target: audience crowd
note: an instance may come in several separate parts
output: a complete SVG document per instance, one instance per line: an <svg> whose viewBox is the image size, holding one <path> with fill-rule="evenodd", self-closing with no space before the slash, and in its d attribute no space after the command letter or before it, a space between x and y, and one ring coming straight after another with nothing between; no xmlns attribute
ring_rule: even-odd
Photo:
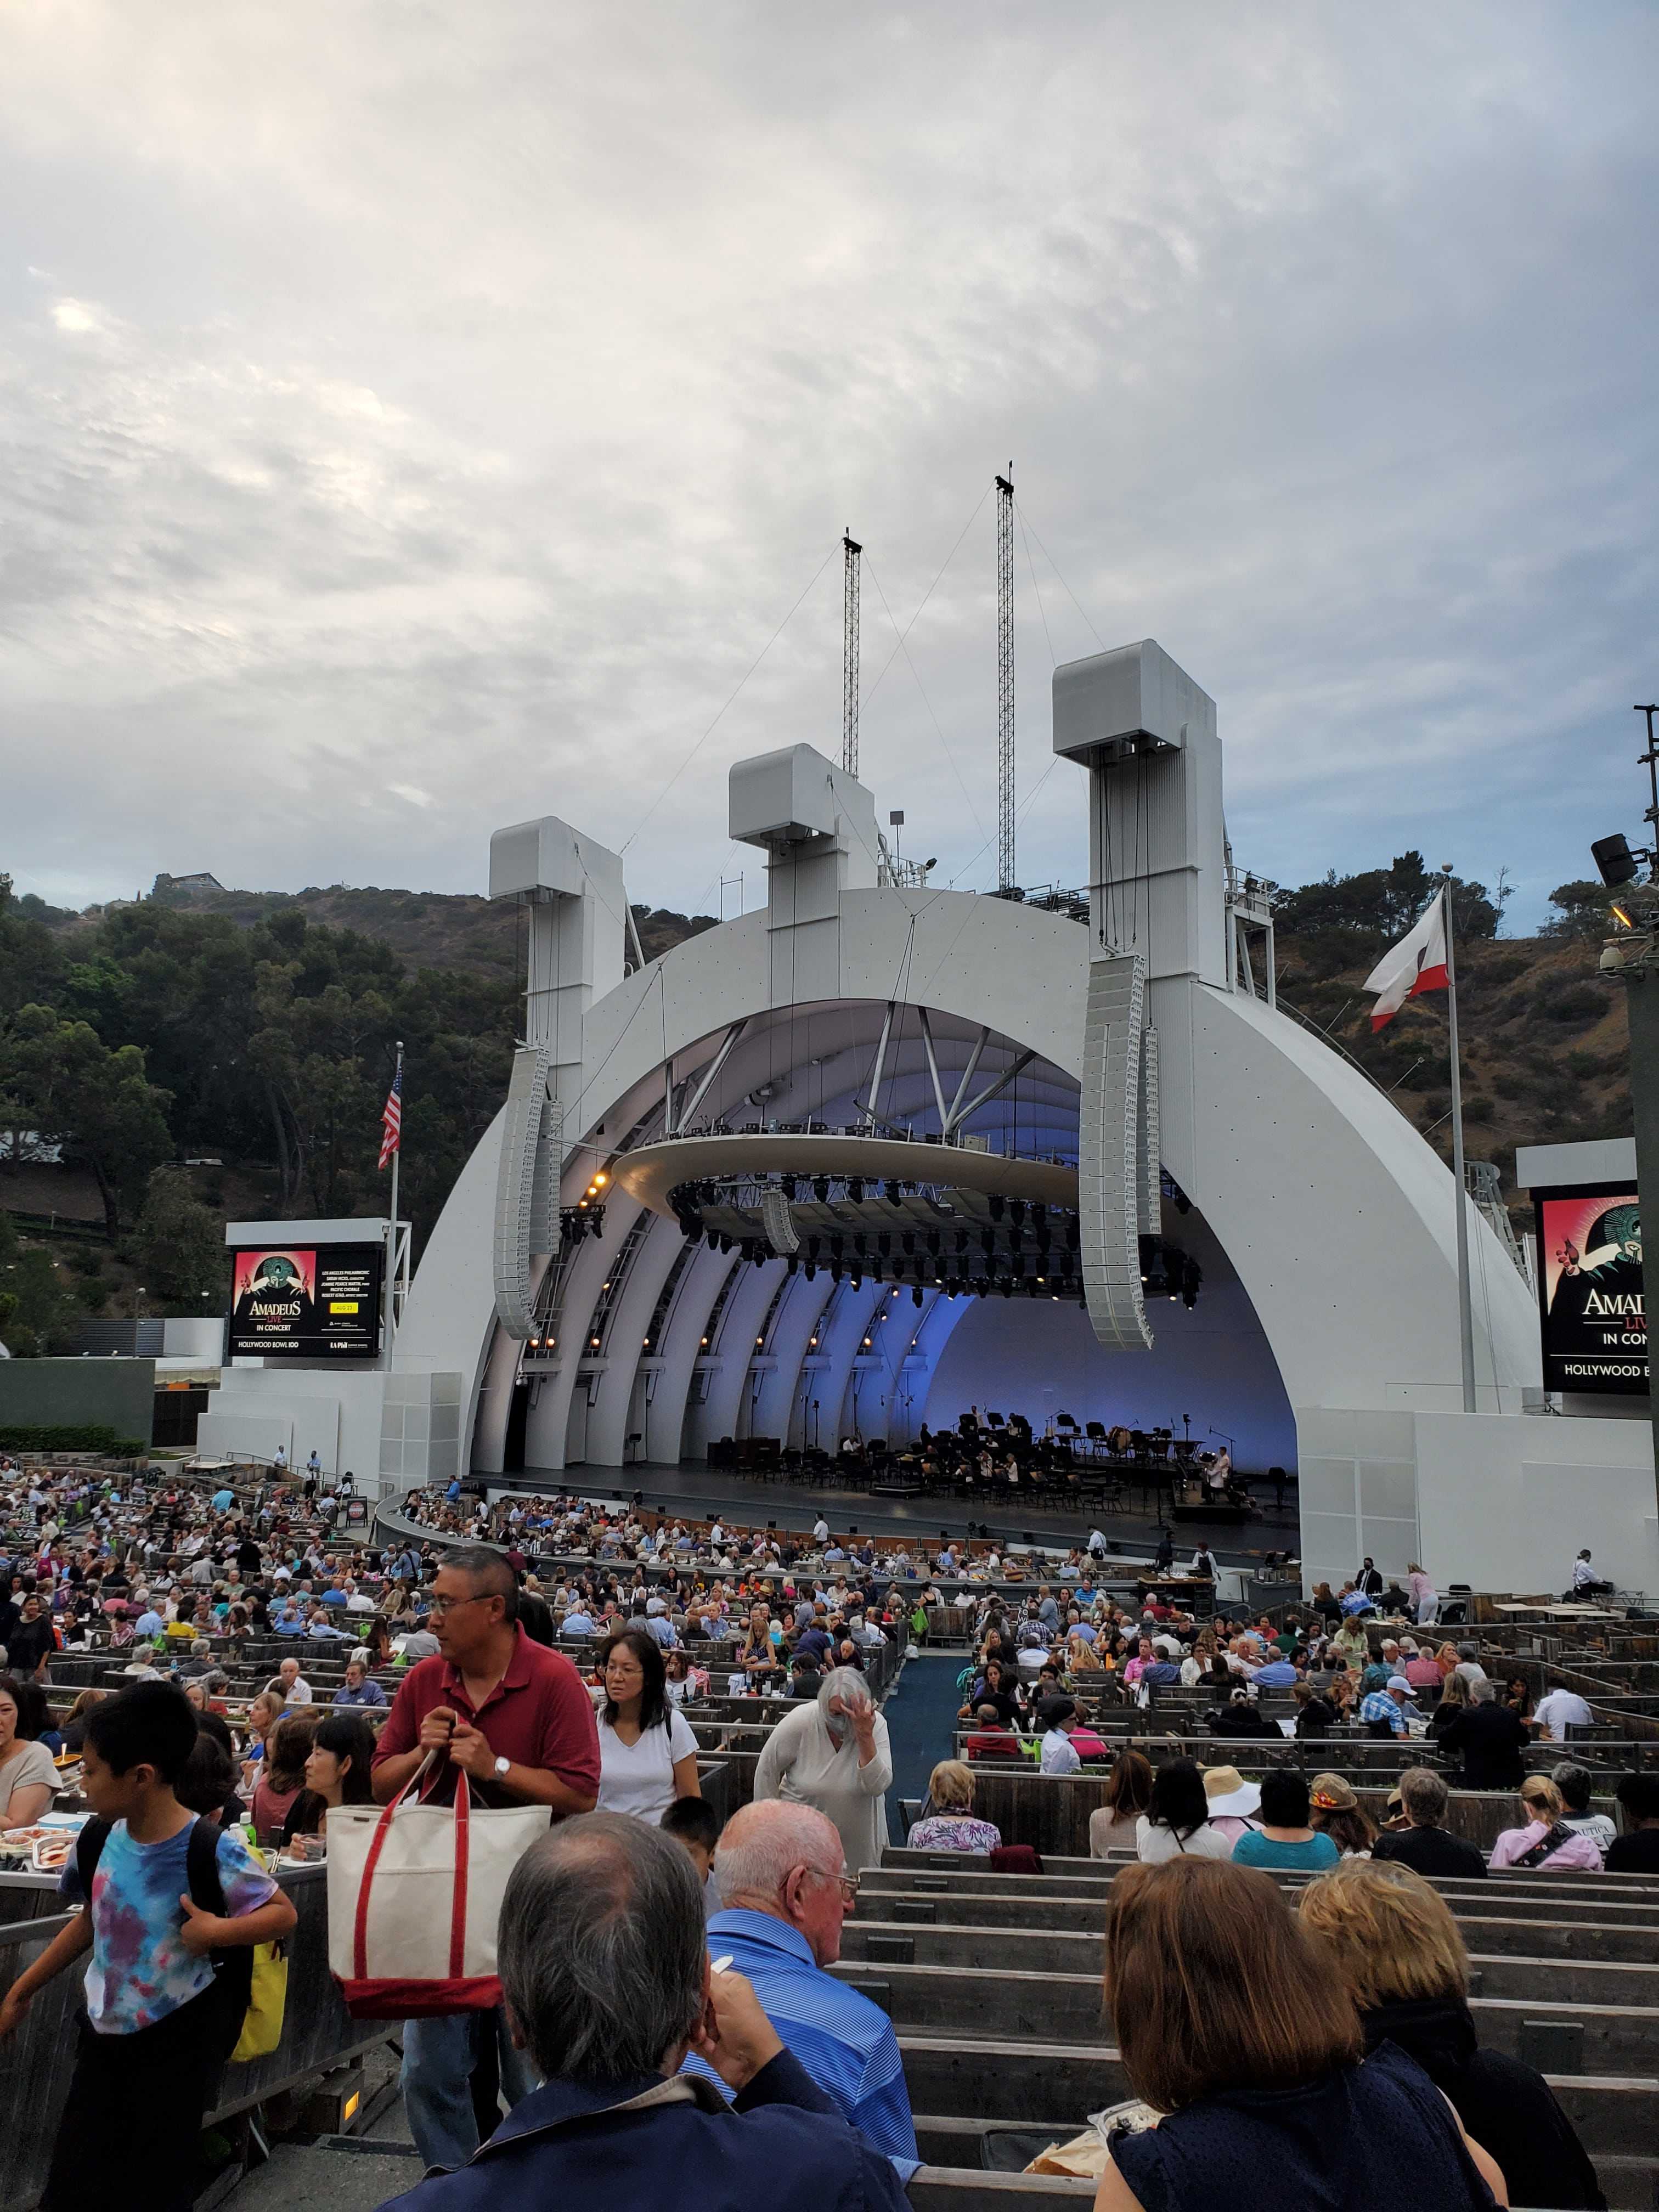
<svg viewBox="0 0 1659 2212"><path fill-rule="evenodd" d="M550 1831L516 1865L500 1919L501 2008L405 2021L401 2082L416 2144L438 2172L395 2201L408 2212L482 2212L592 2186L733 2197L746 2183L848 2212L899 2206L919 2153L897 2039L886 2013L833 1972L865 1869L880 1863L894 1766L871 1655L927 1636L942 1580L1006 1579L995 1554L865 1545L647 1520L572 1498L481 1505L454 1491L417 1499L420 1543L345 1546L316 1486L291 1478L213 1492L149 1475L0 1469L0 1827L38 1821L71 1770L95 1819L62 1877L82 1912L0 1999L3 2039L57 1972L86 1961L86 2005L46 2211L99 2201L142 2151L164 2212L190 2202L198 2119L246 2002L236 1965L294 1923L253 1844L320 1852L331 1812L422 1789L429 1800L545 1806ZM1492 1869L1659 1869L1659 1776L1620 1784L1621 1832L1595 1804L1593 1775L1570 1755L1529 1773L1540 1741L1567 1753L1571 1709L1488 1675L1473 1643L1368 1634L1362 1578L1282 1620L1196 1615L1158 1595L1131 1609L1099 1587L1098 1554L1081 1547L1024 1595L969 1594L975 1656L961 1676L962 1754L935 1765L913 1847L985 1854L1005 1839L974 1808L984 1763L1035 1752L1045 1775L1110 1761L1090 1849L1123 1856L1107 1906L1104 1996L1129 2086L1161 2124L1115 2130L1099 2211L1318 2203L1426 2207L1604 2203L1574 2129L1540 2075L1477 2043L1463 1942L1435 1880L1487 1873L1487 1857L1449 1827L1451 1786L1513 1791L1517 1818L1491 1850ZM1229 1742L1285 1738L1267 1708L1282 1701L1304 1741L1342 1725L1458 1759L1455 1773L1407 1766L1376 1823L1345 1775L1279 1765L1249 1781L1225 1757ZM722 1826L702 1797L690 1707L733 1689L787 1699L757 1761L753 1800ZM1114 1747L1086 1724L1083 1699L1151 1709L1175 1689L1199 1692L1215 1763ZM54 1655L101 1650L120 1663L125 1687L88 1688L65 1713L48 1705ZM296 1645L243 1699L228 1694L243 1648L277 1636ZM319 1704L306 1668L327 1665L327 1704Z"/></svg>

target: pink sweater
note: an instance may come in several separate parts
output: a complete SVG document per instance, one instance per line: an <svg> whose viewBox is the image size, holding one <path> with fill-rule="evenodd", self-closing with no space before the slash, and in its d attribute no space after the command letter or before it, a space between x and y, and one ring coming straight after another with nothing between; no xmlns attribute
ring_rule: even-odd
<svg viewBox="0 0 1659 2212"><path fill-rule="evenodd" d="M1602 1854L1589 1837L1577 1833L1539 1863L1542 1869L1601 1870L1603 1864ZM1547 1832L1547 1825L1534 1820L1523 1827L1501 1832L1496 1842L1488 1863L1493 1869L1512 1866L1519 1856L1543 1839Z"/></svg>

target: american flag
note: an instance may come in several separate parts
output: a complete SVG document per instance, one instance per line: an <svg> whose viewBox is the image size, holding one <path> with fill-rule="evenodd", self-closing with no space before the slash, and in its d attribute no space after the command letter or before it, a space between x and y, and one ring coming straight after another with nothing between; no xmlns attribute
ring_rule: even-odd
<svg viewBox="0 0 1659 2212"><path fill-rule="evenodd" d="M402 1068L400 1060L383 1112L383 1133L378 1164L380 1170L384 1170L392 1155L400 1151Z"/></svg>

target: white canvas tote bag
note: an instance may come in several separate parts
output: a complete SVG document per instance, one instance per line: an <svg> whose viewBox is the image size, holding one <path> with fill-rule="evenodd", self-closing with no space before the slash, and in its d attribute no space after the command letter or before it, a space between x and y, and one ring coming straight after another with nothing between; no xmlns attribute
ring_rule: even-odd
<svg viewBox="0 0 1659 2212"><path fill-rule="evenodd" d="M434 1755L429 1753L400 1797L386 1806L338 1806L326 1814L329 1963L352 2015L370 2018L423 2017L495 2007L501 2000L497 1966L497 1925L507 1881L518 1860L551 1826L548 1808L532 1804L496 1809L472 1808L466 1774L459 1771L453 1807L422 1804L413 1796Z"/></svg>

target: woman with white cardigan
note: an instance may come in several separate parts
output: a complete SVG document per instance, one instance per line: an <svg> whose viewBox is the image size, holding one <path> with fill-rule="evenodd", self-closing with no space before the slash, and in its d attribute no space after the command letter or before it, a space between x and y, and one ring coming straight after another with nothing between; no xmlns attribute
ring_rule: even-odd
<svg viewBox="0 0 1659 2212"><path fill-rule="evenodd" d="M848 1873L878 1863L888 1836L884 1796L894 1777L887 1729L862 1674L854 1668L841 1666L826 1674L815 1701L799 1705L773 1730L757 1763L753 1795L756 1800L780 1799L809 1805L830 1819L841 1834Z"/></svg>

